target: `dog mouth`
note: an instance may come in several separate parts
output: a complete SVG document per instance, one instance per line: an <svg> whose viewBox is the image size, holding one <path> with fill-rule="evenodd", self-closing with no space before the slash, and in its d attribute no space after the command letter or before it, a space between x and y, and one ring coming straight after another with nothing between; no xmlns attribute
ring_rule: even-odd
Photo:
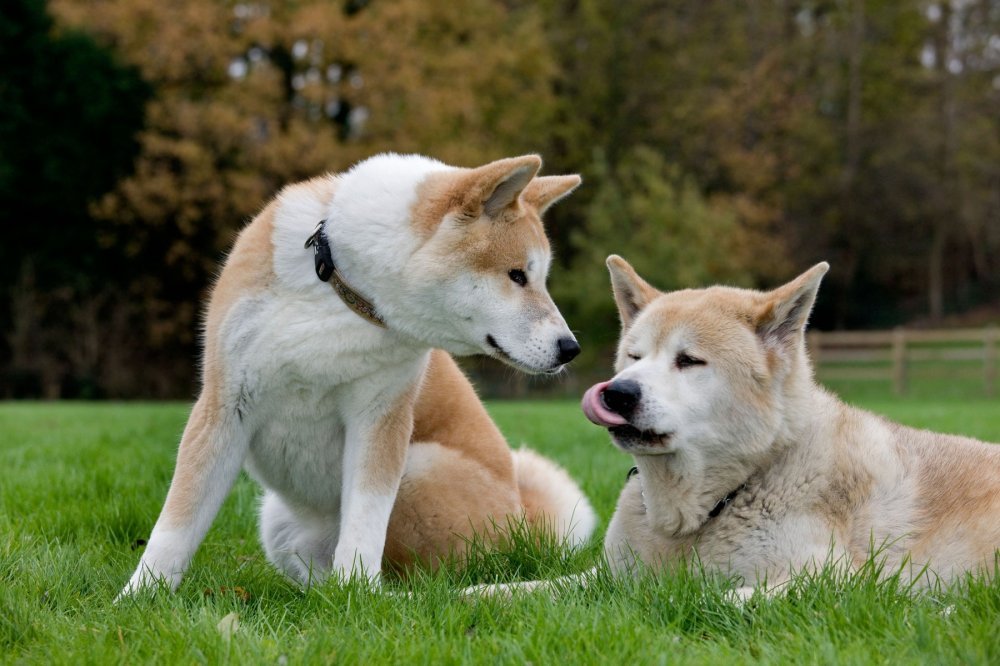
<svg viewBox="0 0 1000 666"><path fill-rule="evenodd" d="M593 423L600 426L609 428L615 426L627 425L627 419L607 407L602 396L604 389L613 382L606 381L595 385L586 391L581 401L581 408L587 418Z"/></svg>
<svg viewBox="0 0 1000 666"><path fill-rule="evenodd" d="M529 366L516 359L500 345L492 335L488 334L486 337L486 342L491 351L491 356L523 372L534 374L555 374L562 370L564 365L560 364L550 368L545 368L541 369Z"/></svg>
<svg viewBox="0 0 1000 666"><path fill-rule="evenodd" d="M669 447L672 434L640 429L630 423L628 418L612 410L606 403L603 396L604 391L613 381L604 381L593 386L586 391L581 401L581 408L588 420L607 429L615 445L621 449L633 453L665 453Z"/></svg>
<svg viewBox="0 0 1000 666"><path fill-rule="evenodd" d="M673 433L663 433L651 430L641 430L629 424L610 426L608 431L616 445L623 450L634 452L638 451L651 452L667 452Z"/></svg>

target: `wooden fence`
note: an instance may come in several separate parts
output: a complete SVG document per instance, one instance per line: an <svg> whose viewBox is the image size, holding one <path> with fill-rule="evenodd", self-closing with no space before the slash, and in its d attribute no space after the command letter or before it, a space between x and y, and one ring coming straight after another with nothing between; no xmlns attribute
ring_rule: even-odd
<svg viewBox="0 0 1000 666"><path fill-rule="evenodd" d="M841 332L824 332L812 331L808 335L810 353L820 380L875 381L890 381L895 394L902 395L907 392L913 368L921 364L946 364L944 372L937 375L944 378L952 375L958 366L981 365L983 389L988 397L996 396L998 370L998 348L1000 344L1000 328L992 326L980 329L934 330L916 330L898 329L887 331Z"/></svg>

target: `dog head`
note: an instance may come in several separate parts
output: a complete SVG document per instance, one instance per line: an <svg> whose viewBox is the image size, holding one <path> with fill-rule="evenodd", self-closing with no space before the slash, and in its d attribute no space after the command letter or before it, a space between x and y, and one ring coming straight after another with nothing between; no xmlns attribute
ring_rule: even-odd
<svg viewBox="0 0 1000 666"><path fill-rule="evenodd" d="M768 292L721 287L661 293L647 283L620 257L610 256L608 262L615 300L621 317L622 331L616 359L616 376L587 390L582 407L589 420L608 428L617 447L635 455L683 454L689 459L737 464L752 461L767 453L796 407L795 396L803 381L811 381L811 372L805 352L804 329L822 278L829 264L819 263L788 284Z"/></svg>
<svg viewBox="0 0 1000 666"><path fill-rule="evenodd" d="M541 160L536 154L500 160L475 169L458 169L439 164L420 176L408 213L409 236L414 246L401 265L401 276L389 291L398 324L421 341L459 355L485 353L520 370L534 373L558 371L580 351L577 342L547 291L546 282L551 260L549 244L540 219L546 210L581 184L579 175L538 177Z"/></svg>

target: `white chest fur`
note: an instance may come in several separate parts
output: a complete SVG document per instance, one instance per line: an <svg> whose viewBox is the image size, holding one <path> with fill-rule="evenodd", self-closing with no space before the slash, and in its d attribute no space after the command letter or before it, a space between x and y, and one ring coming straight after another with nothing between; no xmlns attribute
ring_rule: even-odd
<svg viewBox="0 0 1000 666"><path fill-rule="evenodd" d="M237 302L226 319L222 335L226 372L226 393L237 403L250 436L246 469L264 486L275 491L296 505L325 512L338 512L345 433L366 401L375 398L388 403L419 379L427 361L427 352L363 320L343 306L330 288L295 300L264 293Z"/></svg>

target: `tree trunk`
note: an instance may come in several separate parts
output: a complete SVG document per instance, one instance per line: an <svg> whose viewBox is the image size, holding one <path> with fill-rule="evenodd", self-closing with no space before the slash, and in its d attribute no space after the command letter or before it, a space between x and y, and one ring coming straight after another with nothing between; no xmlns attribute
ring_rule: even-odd
<svg viewBox="0 0 1000 666"><path fill-rule="evenodd" d="M953 56L952 43L952 6L950 2L941 2L941 14L937 28L934 33L934 42L936 62L940 79L940 123L941 127L939 203L934 212L936 219L932 220L932 236L929 249L927 282L929 315L933 322L939 322L944 316L944 257L950 228L957 219L959 208L957 200L956 173L956 154L957 150L955 85L954 75L949 68Z"/></svg>

